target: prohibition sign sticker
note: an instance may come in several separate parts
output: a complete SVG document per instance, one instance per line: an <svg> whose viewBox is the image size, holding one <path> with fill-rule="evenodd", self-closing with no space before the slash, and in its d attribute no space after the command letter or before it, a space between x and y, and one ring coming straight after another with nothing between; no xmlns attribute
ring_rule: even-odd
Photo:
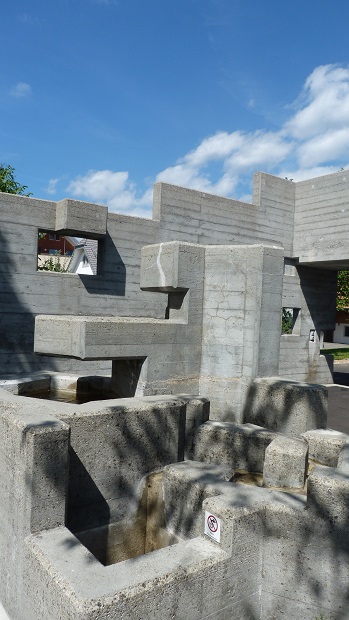
<svg viewBox="0 0 349 620"><path fill-rule="evenodd" d="M220 542L221 524L221 519L209 512L205 511L205 534L219 543Z"/></svg>

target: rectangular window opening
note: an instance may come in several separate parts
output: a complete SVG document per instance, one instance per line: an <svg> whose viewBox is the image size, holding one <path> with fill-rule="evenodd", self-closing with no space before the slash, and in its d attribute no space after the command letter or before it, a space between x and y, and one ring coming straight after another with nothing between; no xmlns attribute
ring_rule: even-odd
<svg viewBox="0 0 349 620"><path fill-rule="evenodd" d="M281 330L282 335L300 335L300 308L282 307L281 325L282 329Z"/></svg>
<svg viewBox="0 0 349 620"><path fill-rule="evenodd" d="M298 258L293 258L285 257L284 260L284 275L295 276L297 275L297 267L299 260Z"/></svg>
<svg viewBox="0 0 349 620"><path fill-rule="evenodd" d="M98 271L99 253L99 241L96 239L88 239L62 235L53 231L38 230L38 244L37 267L38 271L47 271L65 274L66 273L92 276L97 275Z"/></svg>

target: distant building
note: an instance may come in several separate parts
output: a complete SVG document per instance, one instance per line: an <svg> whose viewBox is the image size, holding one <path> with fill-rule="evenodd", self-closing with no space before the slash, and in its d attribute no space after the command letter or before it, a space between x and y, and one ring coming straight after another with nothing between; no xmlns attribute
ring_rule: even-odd
<svg viewBox="0 0 349 620"><path fill-rule="evenodd" d="M38 255L47 254L58 254L58 253L62 256L71 256L73 252L75 247L78 244L78 240L73 237L67 236L63 236L55 232L47 232L44 237L38 239Z"/></svg>
<svg viewBox="0 0 349 620"><path fill-rule="evenodd" d="M336 343L349 344L349 308L346 310L341 310L337 311L336 316L336 325L335 329L333 333L333 342Z"/></svg>
<svg viewBox="0 0 349 620"><path fill-rule="evenodd" d="M67 271L71 273L90 275L97 275L97 263L98 241L93 239L82 239L75 247L72 255L70 261Z"/></svg>

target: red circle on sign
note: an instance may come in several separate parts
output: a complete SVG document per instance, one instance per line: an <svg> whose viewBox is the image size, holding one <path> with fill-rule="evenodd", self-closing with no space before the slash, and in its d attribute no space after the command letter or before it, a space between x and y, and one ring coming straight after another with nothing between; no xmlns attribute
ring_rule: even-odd
<svg viewBox="0 0 349 620"><path fill-rule="evenodd" d="M216 518L212 515L209 515L207 518L207 523L209 530L213 533L217 532L218 528L218 522Z"/></svg>

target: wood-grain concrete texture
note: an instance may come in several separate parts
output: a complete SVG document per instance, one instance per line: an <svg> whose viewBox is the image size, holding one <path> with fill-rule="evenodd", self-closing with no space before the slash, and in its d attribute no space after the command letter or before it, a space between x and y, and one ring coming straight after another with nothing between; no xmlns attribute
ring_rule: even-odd
<svg viewBox="0 0 349 620"><path fill-rule="evenodd" d="M332 328L334 323L336 267L345 260L345 245L349 175L340 173L309 181L297 183L256 172L254 179L253 205L163 183L154 185L154 207L152 221L108 212L104 206L65 200L58 203L5 194L0 195L0 313L1 318L0 375L29 373L34 371L47 370L83 373L111 372L111 362L68 359L33 354L34 317L38 314L67 316L136 317L165 319L168 297L160 292L140 290L141 251L144 246L176 241L202 245L262 245L277 246L286 258L282 306L298 309L300 319L293 333L270 340L271 321L280 322L275 309L271 315L267 300L263 311L266 319L264 326L256 325L262 347L273 348L273 361L268 353L264 366L256 364L256 375L275 374L295 380L329 382L332 376L326 359L319 356L321 331ZM37 230L57 230L99 239L98 276L84 276L37 271ZM225 304L225 312L235 313L234 299ZM231 279L235 277L236 264L231 269ZM280 365L271 372L270 365L275 366L277 359ZM230 341L227 337L227 346L240 346ZM312 329L315 333L314 342L309 339Z"/></svg>
<svg viewBox="0 0 349 620"><path fill-rule="evenodd" d="M349 231L349 170L296 183L294 247L294 255L298 257L301 263L316 263L334 269L348 267L349 263L347 247L347 242Z"/></svg>

